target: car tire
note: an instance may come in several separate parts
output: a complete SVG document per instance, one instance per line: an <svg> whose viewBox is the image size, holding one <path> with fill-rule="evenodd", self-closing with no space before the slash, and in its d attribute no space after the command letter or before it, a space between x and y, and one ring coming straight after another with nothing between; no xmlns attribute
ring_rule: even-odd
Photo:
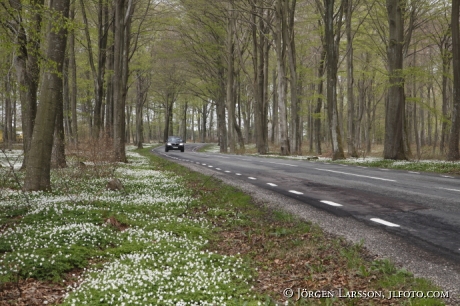
<svg viewBox="0 0 460 306"><path fill-rule="evenodd" d="M165 147L165 152L168 152L169 151L167 147Z"/></svg>
<svg viewBox="0 0 460 306"><path fill-rule="evenodd" d="M181 152L184 152L184 149L181 149Z"/></svg>

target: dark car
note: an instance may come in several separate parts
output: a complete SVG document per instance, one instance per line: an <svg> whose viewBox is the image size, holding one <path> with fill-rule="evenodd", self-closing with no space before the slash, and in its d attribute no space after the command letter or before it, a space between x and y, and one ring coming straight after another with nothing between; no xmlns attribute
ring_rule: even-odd
<svg viewBox="0 0 460 306"><path fill-rule="evenodd" d="M167 152L170 150L179 150L182 152L184 152L184 142L181 137L175 136L169 136L167 142L165 146L165 152Z"/></svg>

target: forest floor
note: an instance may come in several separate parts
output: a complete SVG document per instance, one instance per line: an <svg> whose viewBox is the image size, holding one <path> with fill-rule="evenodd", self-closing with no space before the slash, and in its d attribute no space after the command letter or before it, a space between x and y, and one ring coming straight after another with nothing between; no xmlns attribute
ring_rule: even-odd
<svg viewBox="0 0 460 306"><path fill-rule="evenodd" d="M92 155L68 157L68 168L52 171L53 192L22 193L20 184L24 174L19 171L21 151L3 151L0 170L0 305L212 305L443 305L446 300L430 298L404 297L390 299L390 292L413 292L425 294L439 289L423 279L415 278L408 272L398 268L388 260L376 258L361 245L351 245L342 239L325 233L318 227L283 212L268 209L261 203L256 203L247 195L211 177L199 174L150 154L149 149L136 151L131 148L128 152L129 164L107 163ZM122 183L112 190L106 184L115 177Z"/></svg>

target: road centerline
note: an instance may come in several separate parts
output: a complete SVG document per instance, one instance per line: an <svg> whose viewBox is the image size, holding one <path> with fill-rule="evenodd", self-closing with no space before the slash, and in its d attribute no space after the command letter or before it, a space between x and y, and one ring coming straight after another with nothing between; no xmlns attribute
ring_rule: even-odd
<svg viewBox="0 0 460 306"><path fill-rule="evenodd" d="M451 191L453 191L460 192L460 190L459 189L455 189L449 188L438 187L438 189L446 190Z"/></svg>
<svg viewBox="0 0 460 306"><path fill-rule="evenodd" d="M377 177L362 175L350 173L339 171L324 169L315 168L315 170L324 171L335 173L336 173L353 176L368 178L372 179L385 181L396 182L396 180L388 179L381 178Z"/></svg>

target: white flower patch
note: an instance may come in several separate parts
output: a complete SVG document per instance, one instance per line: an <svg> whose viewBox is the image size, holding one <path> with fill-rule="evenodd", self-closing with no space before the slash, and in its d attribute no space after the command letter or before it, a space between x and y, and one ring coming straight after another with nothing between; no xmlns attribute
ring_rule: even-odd
<svg viewBox="0 0 460 306"><path fill-rule="evenodd" d="M350 158L342 160L340 160L340 162L349 163L356 163L360 164L367 163L371 163L381 161L385 159L378 157L368 157L364 158L360 157L362 158Z"/></svg>
<svg viewBox="0 0 460 306"><path fill-rule="evenodd" d="M10 245L13 251L22 250L31 250L41 248L65 248L73 245L90 246L96 246L101 244L101 241L104 245L111 244L118 244L119 238L106 228L90 223L73 223L61 225L50 223L51 224L36 223L6 229L3 233L0 233L0 239Z"/></svg>
<svg viewBox="0 0 460 306"><path fill-rule="evenodd" d="M102 269L91 269L86 272L84 281L76 288L68 288L74 293L68 295L65 304L84 304L97 300L106 304L127 305L225 305L231 297L233 282L244 282L245 278L235 272L239 269L243 269L242 260L230 257L217 255L207 252L190 251L186 242L183 249L170 251L146 253L136 253L125 255L115 261L105 264Z"/></svg>
<svg viewBox="0 0 460 306"><path fill-rule="evenodd" d="M396 161L392 164L396 166L399 165L405 165L417 163L426 164L433 164L440 165L444 164L449 165L455 164L453 165L460 165L460 161L452 161L434 160L420 160L416 161Z"/></svg>
<svg viewBox="0 0 460 306"><path fill-rule="evenodd" d="M179 236L171 232L158 230L156 229L150 231L143 228L134 227L128 229L122 233L122 238L130 242L136 242L152 244L155 249L158 245L158 243L165 243L168 245L174 245L187 246L187 249L192 250L197 250L205 245L207 241L201 237L193 240L189 239L185 233L184 236Z"/></svg>
<svg viewBox="0 0 460 306"><path fill-rule="evenodd" d="M4 215L11 207L28 209L13 226L4 228L0 235L0 279L10 281L14 275L37 278L44 277L55 278L75 267L84 265L94 251L103 250L94 260L98 263L108 260L103 265L87 269L70 288L64 305L97 305L102 304L125 305L223 305L230 303L235 306L234 296L243 301L251 299L241 284L246 284L249 273L245 272L242 259L218 255L203 250L208 242L205 238L213 226L207 219L187 216L186 212L196 200L191 191L185 188L181 178L169 173L152 170L148 160L135 152L128 151L129 164L119 163L115 175L123 184L125 190L113 192L105 189L108 178L91 177L91 173L72 167L52 172L53 193L37 192L27 193L26 197L19 191L6 191L1 194L0 208L4 207ZM114 217L124 227L110 226L106 219Z"/></svg>

